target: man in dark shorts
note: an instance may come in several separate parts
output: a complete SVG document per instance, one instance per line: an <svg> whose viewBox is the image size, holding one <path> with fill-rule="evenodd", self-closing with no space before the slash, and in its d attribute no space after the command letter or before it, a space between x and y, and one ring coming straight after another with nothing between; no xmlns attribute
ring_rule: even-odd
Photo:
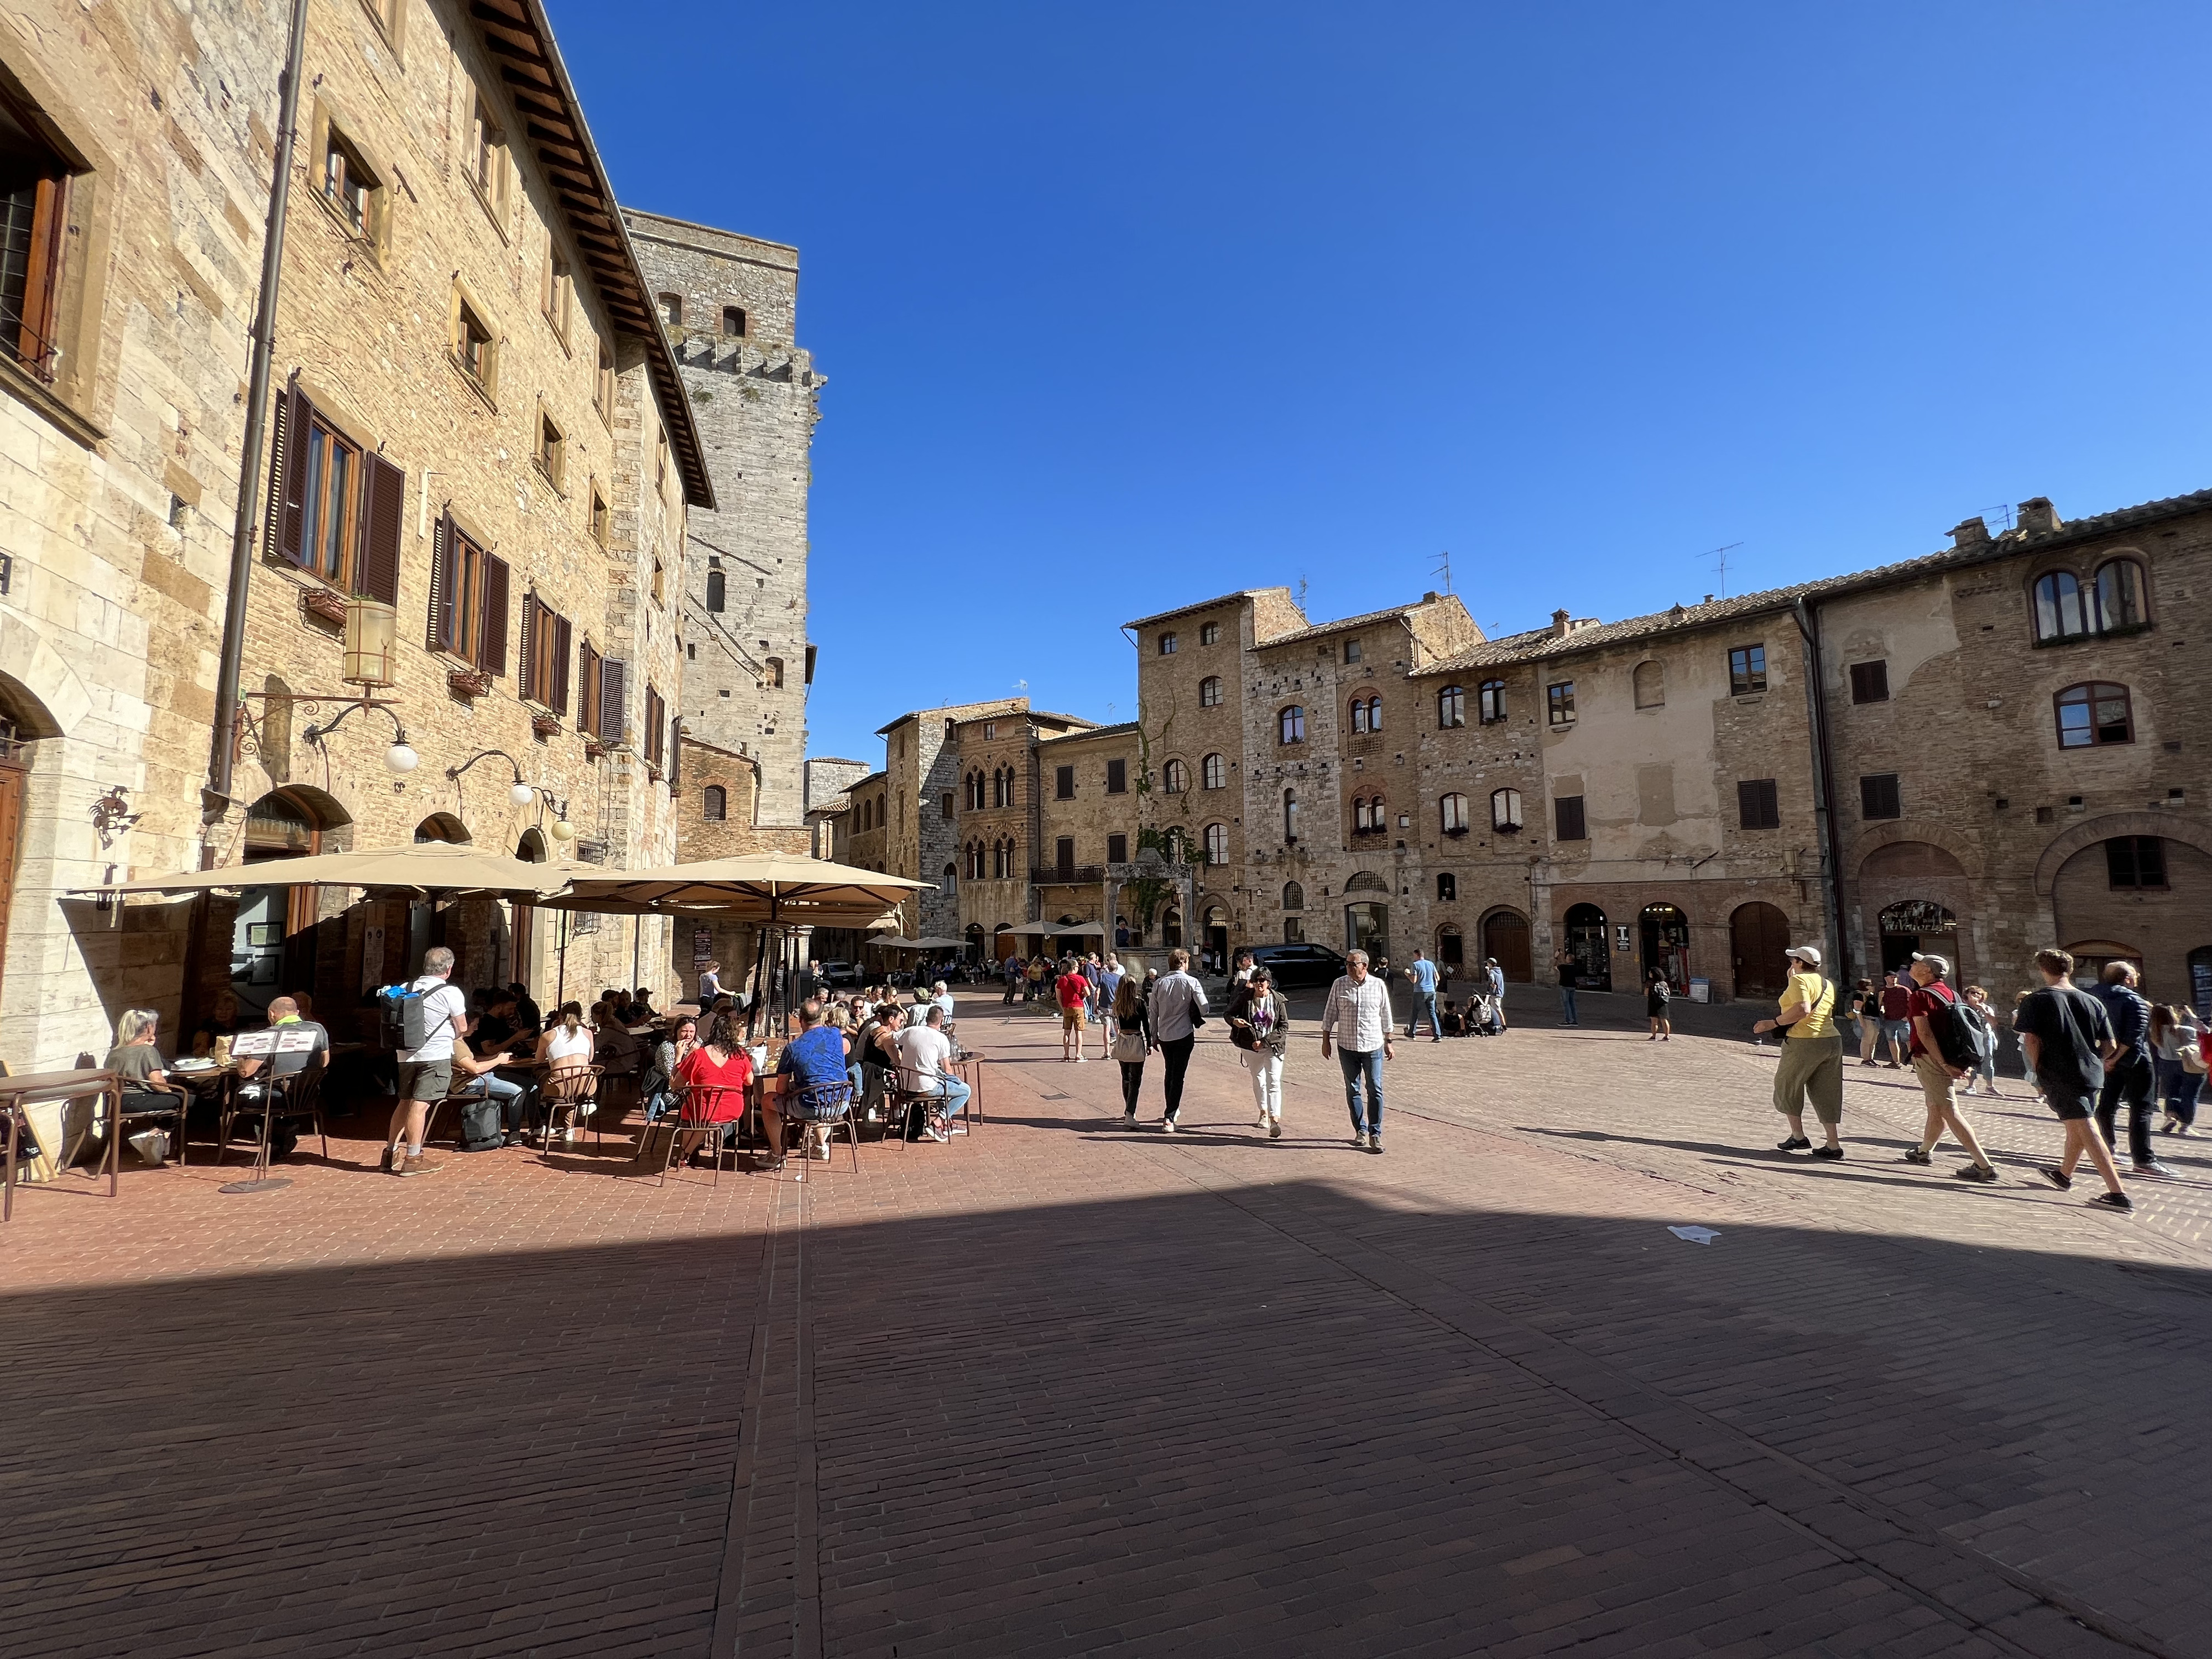
<svg viewBox="0 0 2212 1659"><path fill-rule="evenodd" d="M2093 1117L2106 1063L2119 1053L2107 1014L2098 1000L2071 985L2074 958L2063 950L2047 948L2036 953L2035 962L2046 983L2019 1005L2014 1024L2039 1092L2060 1119L2066 1136L2061 1164L2039 1170L2044 1178L2063 1191L2069 1188L2075 1167L2086 1155L2107 1188L2093 1203L2123 1212L2132 1210L2109 1147Z"/></svg>
<svg viewBox="0 0 2212 1659"><path fill-rule="evenodd" d="M2116 1143L2118 1109L2124 1103L2128 1108L2128 1139L2135 1176L2166 1178L2173 1173L2156 1160L2152 1149L2151 1124L2154 1117L2155 1073L2149 1036L2150 1006L2138 992L2139 975L2133 964L2123 960L2108 963L2100 982L2087 994L2100 1004L2110 1019L2118 1054L2108 1060L2096 1109L2100 1127L2108 1146Z"/></svg>

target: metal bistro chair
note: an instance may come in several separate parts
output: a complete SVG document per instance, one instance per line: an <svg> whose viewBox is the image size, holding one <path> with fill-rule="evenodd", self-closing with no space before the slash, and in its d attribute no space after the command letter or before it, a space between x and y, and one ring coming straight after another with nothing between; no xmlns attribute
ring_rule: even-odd
<svg viewBox="0 0 2212 1659"><path fill-rule="evenodd" d="M568 1114L568 1130L572 1133L579 1121L589 1121L593 1146L597 1146L600 1134L598 1124L599 1092L603 1073L598 1065L550 1070L546 1074L538 1095L544 1141L541 1149L542 1159L550 1164L558 1120L564 1108Z"/></svg>
<svg viewBox="0 0 2212 1659"><path fill-rule="evenodd" d="M665 1127L671 1131L667 1148L659 1159L657 1186L665 1187L666 1176L684 1154L684 1149L691 1137L702 1137L714 1151L714 1185L718 1187L725 1152L730 1155L734 1173L737 1148L734 1140L725 1145L726 1133L744 1124L745 1090L727 1085L676 1085L672 1089L677 1097L677 1110L647 1127L646 1139L648 1144L654 1131ZM721 1108L729 1096L739 1096L740 1115L734 1120L713 1121L708 1115Z"/></svg>
<svg viewBox="0 0 2212 1659"><path fill-rule="evenodd" d="M902 1146L908 1142L912 1109L918 1105L923 1109L925 1129L935 1129L950 1139L953 1127L943 1094L918 1088L915 1076L908 1067L898 1067L896 1085L886 1087L891 1123Z"/></svg>
<svg viewBox="0 0 2212 1659"><path fill-rule="evenodd" d="M826 1152L833 1144L836 1128L842 1126L847 1130L855 1174L860 1172L854 1091L848 1080L841 1079L833 1083L819 1084L787 1093L780 1117L786 1125L797 1124L802 1127L801 1154L803 1165L812 1129L823 1129Z"/></svg>
<svg viewBox="0 0 2212 1659"><path fill-rule="evenodd" d="M315 1062L296 1073L234 1080L222 1106L217 1134L216 1164L220 1165L228 1152L235 1120L240 1117L259 1118L257 1164L264 1169L275 1120L285 1117L307 1117L313 1131L320 1138L324 1159L328 1162L329 1148L320 1107L320 1090L326 1067L319 1054Z"/></svg>

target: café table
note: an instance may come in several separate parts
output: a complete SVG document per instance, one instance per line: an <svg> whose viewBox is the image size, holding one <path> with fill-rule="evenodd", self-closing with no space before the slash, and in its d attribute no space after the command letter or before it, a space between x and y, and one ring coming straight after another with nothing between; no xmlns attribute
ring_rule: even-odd
<svg viewBox="0 0 2212 1659"><path fill-rule="evenodd" d="M955 1053L948 1062L954 1073L970 1088L970 1097L955 1132L968 1133L969 1125L979 1124L983 1119L983 1073L985 1057L981 1052L961 1050Z"/></svg>
<svg viewBox="0 0 2212 1659"><path fill-rule="evenodd" d="M105 1161L108 1168L111 1197L118 1196L120 1128L123 1095L120 1075L112 1070L96 1067L47 1072L0 1078L0 1117L5 1120L4 1171L0 1171L0 1222L11 1218L16 1179L17 1151L21 1138L28 1129L27 1108L33 1104L62 1104L89 1096L112 1102L108 1113L111 1127Z"/></svg>

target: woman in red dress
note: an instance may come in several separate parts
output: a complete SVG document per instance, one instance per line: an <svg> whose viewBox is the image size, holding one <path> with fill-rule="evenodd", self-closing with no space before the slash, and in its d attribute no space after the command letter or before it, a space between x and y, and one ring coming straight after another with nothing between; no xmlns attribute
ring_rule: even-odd
<svg viewBox="0 0 2212 1659"><path fill-rule="evenodd" d="M742 1118L752 1073L750 1059L728 1012L714 1017L705 1043L691 1050L678 1067L675 1079L688 1091L679 1116L683 1124L734 1124ZM679 1143L710 1133L719 1146L726 1131L702 1132L686 1128L678 1130L679 1154L686 1151ZM781 1147L780 1124L768 1107L769 1145Z"/></svg>

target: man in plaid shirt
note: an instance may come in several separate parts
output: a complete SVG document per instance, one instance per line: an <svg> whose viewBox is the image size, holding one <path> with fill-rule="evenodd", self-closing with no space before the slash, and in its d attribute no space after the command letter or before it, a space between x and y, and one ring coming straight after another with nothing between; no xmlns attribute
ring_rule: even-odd
<svg viewBox="0 0 2212 1659"><path fill-rule="evenodd" d="M1325 1060L1334 1047L1340 1061L1354 1131L1354 1147L1378 1154L1382 1152L1382 1065L1392 1054L1392 1019L1386 988L1381 980L1370 975L1367 952L1354 949L1347 957L1347 974L1336 979L1330 991L1322 1020L1322 1045Z"/></svg>

